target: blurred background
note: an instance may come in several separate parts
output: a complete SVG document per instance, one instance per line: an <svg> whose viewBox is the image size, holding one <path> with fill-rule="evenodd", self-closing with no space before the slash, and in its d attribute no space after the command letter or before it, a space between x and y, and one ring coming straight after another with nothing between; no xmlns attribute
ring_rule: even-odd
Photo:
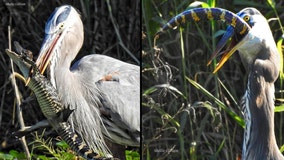
<svg viewBox="0 0 284 160"><path fill-rule="evenodd" d="M0 16L1 20L0 29L0 114L0 153L7 153L16 150L18 153L23 151L19 141L10 134L19 129L16 112L14 91L9 78L11 73L11 64L9 59L4 50L9 47L8 30L8 26L10 26L11 42L18 41L23 47L32 51L35 59L37 58L44 36L45 23L48 18L55 9L57 7L65 4L69 4L77 8L81 15L84 26L85 37L83 46L75 61L85 55L94 53L107 55L121 60L130 63L138 65L140 58L141 47L140 16L141 2L138 0L120 0L110 1L111 13L115 20L114 24L110 19L110 12L106 0L58 0L54 1L32 0L14 0L5 0L0 2ZM28 125L32 125L44 118L36 104L30 103L22 106L24 122ZM17 80L17 84L19 88L22 99L29 97L31 91L25 87L23 83ZM132 58L121 46L122 42L126 47L137 60ZM27 142L30 143L34 141L34 136L30 134L27 137ZM114 32L116 27L119 33Z"/></svg>
<svg viewBox="0 0 284 160"><path fill-rule="evenodd" d="M188 159L192 160L199 159L237 159L241 155L242 147L244 126L243 115L240 106L240 100L245 91L247 82L247 76L238 54L234 54L216 74L212 73L220 57L207 67L206 65L210 58L217 42L219 41L226 28L226 23L219 21L211 21L205 20L198 23L190 22L183 24L175 30L169 30L162 34L157 41L156 51L154 48L153 39L156 32L173 17L186 10L195 7L218 7L226 9L236 13L247 7L255 7L267 18L274 38L279 47L282 48L283 32L282 24L284 21L284 1L263 0L259 1L255 0L207 0L202 1L184 0L142 0L142 59L143 63L142 70L142 114L143 142L142 155L143 159L178 159L183 160ZM275 132L278 145L283 153L284 149L284 135L283 131L284 127L284 112L275 112ZM283 108L281 101L283 100L283 73L281 72L279 77L275 84L276 107Z"/></svg>

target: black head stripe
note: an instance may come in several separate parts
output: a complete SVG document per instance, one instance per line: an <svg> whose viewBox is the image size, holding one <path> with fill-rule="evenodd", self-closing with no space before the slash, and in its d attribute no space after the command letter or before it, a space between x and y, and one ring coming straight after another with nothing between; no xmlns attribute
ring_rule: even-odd
<svg viewBox="0 0 284 160"><path fill-rule="evenodd" d="M66 20L68 16L69 15L71 10L71 6L67 6L63 9L65 10L61 12L58 16L56 20L56 24L58 24Z"/></svg>
<svg viewBox="0 0 284 160"><path fill-rule="evenodd" d="M244 9L237 13L240 17L242 17L246 14L251 16L254 15L262 15L257 9L253 8L244 8Z"/></svg>
<svg viewBox="0 0 284 160"><path fill-rule="evenodd" d="M65 5L67 6L62 6L58 8L55 9L55 10L48 19L46 23L45 29L45 33L48 34L50 34L56 32L57 28L57 25L61 23L62 22L66 21L66 20L69 15L71 11L71 6L69 5Z"/></svg>

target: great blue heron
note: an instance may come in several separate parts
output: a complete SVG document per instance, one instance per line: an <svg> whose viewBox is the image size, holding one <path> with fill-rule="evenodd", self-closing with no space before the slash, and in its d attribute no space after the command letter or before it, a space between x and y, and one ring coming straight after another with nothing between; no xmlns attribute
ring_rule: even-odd
<svg viewBox="0 0 284 160"><path fill-rule="evenodd" d="M241 103L246 123L244 137L242 155L242 159L265 159L284 160L284 157L278 148L276 141L274 130L274 83L278 78L280 66L280 57L268 23L265 17L255 8L245 8L237 14L244 19L251 27L250 32L241 40L238 39L238 35L232 34L234 30L227 30L228 35L234 36L234 40L238 42L238 44L230 49L228 53L226 53L220 64L224 63L237 49L239 53L243 64L246 68L248 73L248 82L246 91ZM225 40L219 43L226 43ZM228 36L227 39L231 36Z"/></svg>
<svg viewBox="0 0 284 160"><path fill-rule="evenodd" d="M244 137L242 155L242 159L247 160L269 159L278 160L284 160L284 158L277 145L274 130L274 83L278 77L280 66L280 57L268 23L264 16L255 8L245 8L237 14L240 17L251 27L246 34L241 34L240 29L242 28L234 26L232 22L226 32L217 46L217 50L212 58L214 58L223 47L228 40L232 37L233 41L234 41L225 52L214 72L220 69L233 53L238 50L242 61L248 73L248 79L247 88L241 103L246 123ZM163 28L163 30L179 24L181 22L185 22L185 18L190 19L195 21L199 19L199 15L210 17L214 14L215 18L221 15L218 13L212 13L215 11L211 9L204 9L204 13L196 14L194 10L192 12L186 11L177 16L167 23ZM223 12L225 16L227 14Z"/></svg>
<svg viewBox="0 0 284 160"><path fill-rule="evenodd" d="M76 56L82 46L84 37L83 26L79 13L71 5L64 5L56 9L49 18L46 23L45 30L45 38L38 57L36 63L41 73L45 71L48 66L48 73L50 81L57 90L63 104L67 107L74 109L73 113L68 120L76 132L80 134L89 146L98 151L104 152L104 154L110 153L105 143L104 138L114 143L125 146L140 146L140 67L135 65L129 64L107 56L96 54L86 56L76 62L71 67L71 63Z"/></svg>

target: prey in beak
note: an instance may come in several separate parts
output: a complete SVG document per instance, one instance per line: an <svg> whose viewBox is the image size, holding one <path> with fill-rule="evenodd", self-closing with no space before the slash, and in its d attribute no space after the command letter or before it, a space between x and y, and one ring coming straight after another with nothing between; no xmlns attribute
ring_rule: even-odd
<svg viewBox="0 0 284 160"><path fill-rule="evenodd" d="M208 63L207 62L207 66L210 65L213 59L220 55L223 55L221 59L214 70L213 73L216 73L225 63L247 40L246 35L242 35L235 32L234 28L232 26L228 26L226 31L221 39L218 43L215 50L212 55ZM228 41L230 41L230 43L228 47L223 51L221 53L221 51Z"/></svg>
<svg viewBox="0 0 284 160"><path fill-rule="evenodd" d="M43 42L41 48L39 55L36 61L36 64L41 74L43 74L48 65L52 58L56 56L56 49L59 44L60 46L60 39L62 36L63 38L66 33L65 28L71 24L74 23L72 20L73 19L69 20L69 16L71 11L71 7L69 6L64 6L66 7L62 7L56 8L56 9L51 15L47 21L45 27L45 37Z"/></svg>
<svg viewBox="0 0 284 160"><path fill-rule="evenodd" d="M56 34L57 33L53 34L47 34L44 41L43 45L41 49L38 57L35 64L37 67L40 73L43 74L49 63L53 55L52 54L55 47L61 34ZM28 77L26 81L26 86L29 82L30 80L30 77ZM31 70L31 74L33 71L34 70Z"/></svg>
<svg viewBox="0 0 284 160"><path fill-rule="evenodd" d="M46 34L46 36L44 42L42 46L38 57L36 61L36 65L37 65L39 70L41 74L43 74L47 67L53 55L51 54L55 51L53 51L56 47L56 45L61 35L60 33L55 33L53 34Z"/></svg>

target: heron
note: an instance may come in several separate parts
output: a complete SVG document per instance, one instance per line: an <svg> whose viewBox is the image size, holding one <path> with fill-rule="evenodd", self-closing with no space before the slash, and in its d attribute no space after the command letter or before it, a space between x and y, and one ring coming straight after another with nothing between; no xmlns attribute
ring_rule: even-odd
<svg viewBox="0 0 284 160"><path fill-rule="evenodd" d="M74 110L68 121L76 132L81 135L88 145L94 149L107 155L112 154L109 152L115 152L108 148L106 141L113 145L117 145L124 149L124 146L129 146L140 147L140 67L136 65L130 64L104 55L96 54L92 54L85 56L71 65L72 62L81 48L84 40L84 27L80 15L76 9L70 5L64 5L55 9L55 10L48 19L45 26L45 36L36 63L41 73L47 72L48 78L56 89L63 105ZM123 155L113 155L114 157L124 159L125 152Z"/></svg>
<svg viewBox="0 0 284 160"><path fill-rule="evenodd" d="M216 50L208 64L210 64L211 60L222 53L223 55L221 59L214 71L215 74L230 57L233 53L238 52L248 75L247 86L245 93L241 101L241 104L246 124L245 126L242 153L242 160L256 160L260 159L265 160L284 160L284 157L280 151L276 141L274 129L274 94L275 90L274 83L278 78L280 69L280 55L278 51L268 23L265 17L255 8L245 8L236 14L245 21L239 21L248 24L250 28L246 34L242 34L238 31L240 28L231 24L227 29L221 40L217 45ZM186 18L191 17L195 22L198 17L198 15L191 13L182 13L167 23L163 28L163 30L179 24L179 17L186 17ZM227 49L221 53L219 53L229 39L232 39L231 43ZM199 14L203 16L209 15L207 11L203 11L207 14ZM185 14L191 15L187 17L186 16ZM213 11L215 10L209 9L209 10Z"/></svg>
<svg viewBox="0 0 284 160"><path fill-rule="evenodd" d="M274 94L275 90L274 83L278 77L280 69L280 55L278 52L273 36L266 18L255 8L245 8L237 14L244 19L251 27L250 32L241 40L238 39L238 35L233 33L233 30L227 28L227 35L232 35L224 39L227 39L232 36L237 43L238 44L229 49L227 53L223 57L220 64L225 61L237 50L243 63L248 73L248 77L247 88L243 97L241 104L246 124L245 127L242 154L242 159L246 160L249 159L263 159L284 160L284 157L280 151L276 141L274 129ZM220 41L221 44L226 42L224 41Z"/></svg>

